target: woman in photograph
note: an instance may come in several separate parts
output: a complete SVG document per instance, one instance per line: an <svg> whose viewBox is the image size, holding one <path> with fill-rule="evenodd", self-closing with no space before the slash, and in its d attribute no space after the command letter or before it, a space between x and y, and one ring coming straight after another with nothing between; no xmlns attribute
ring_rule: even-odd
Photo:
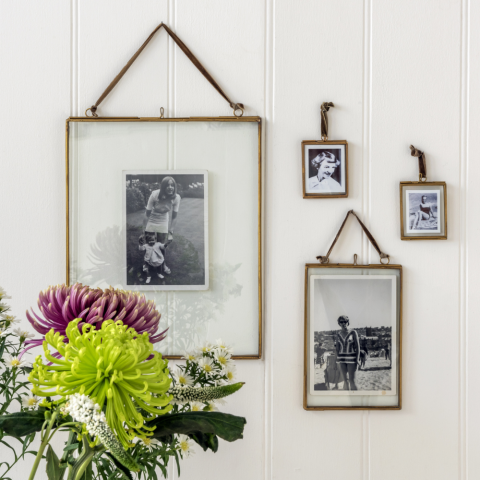
<svg viewBox="0 0 480 480"><path fill-rule="evenodd" d="M337 181L332 178L332 176L336 169L341 163L331 151L323 151L311 160L311 164L317 171L317 175L309 178L309 192L337 193L342 191L342 187Z"/></svg>
<svg viewBox="0 0 480 480"><path fill-rule="evenodd" d="M349 329L349 318L346 316L340 316L337 321L340 327L340 331L336 335L335 339L337 355L337 362L340 366L343 378L345 379L344 383L343 390L357 390L357 387L355 383L355 373L360 362L360 346L358 333L353 329Z"/></svg>
<svg viewBox="0 0 480 480"><path fill-rule="evenodd" d="M171 270L166 264L165 248L173 239L173 233L180 204L181 197L177 193L177 185L175 180L171 176L166 176L161 180L160 189L152 191L147 204L143 224L145 235L156 234L157 241L164 245L163 252L165 259L161 273L171 274Z"/></svg>
<svg viewBox="0 0 480 480"><path fill-rule="evenodd" d="M419 205L419 210L415 214L412 227L413 230L417 229L418 225L421 220L428 220L433 217L434 217L433 212L433 207L431 203L427 203L427 196L423 194L421 202Z"/></svg>

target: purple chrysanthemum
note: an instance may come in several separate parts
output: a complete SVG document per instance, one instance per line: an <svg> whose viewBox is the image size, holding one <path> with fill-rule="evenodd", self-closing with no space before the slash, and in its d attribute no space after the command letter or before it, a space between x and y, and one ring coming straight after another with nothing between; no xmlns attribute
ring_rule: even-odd
<svg viewBox="0 0 480 480"><path fill-rule="evenodd" d="M156 334L158 328L161 315L157 310L153 300L146 300L145 296L136 292L129 292L111 288L103 290L99 288L93 288L77 283L68 287L64 285L51 286L39 293L38 306L44 318L32 311L32 316L27 310L26 315L33 328L43 336L52 329L66 337L66 329L70 321L80 317L83 321L78 325L80 330L85 323L95 324L98 330L105 320L122 320L123 324L133 328L140 334L145 332L149 333L150 342L155 343L164 339L166 330ZM22 355L28 350L43 343L44 338L25 341L26 347Z"/></svg>

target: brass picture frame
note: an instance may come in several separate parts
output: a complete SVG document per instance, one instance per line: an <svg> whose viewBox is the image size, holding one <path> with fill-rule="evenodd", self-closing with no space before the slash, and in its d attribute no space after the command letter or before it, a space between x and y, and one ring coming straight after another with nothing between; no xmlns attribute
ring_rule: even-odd
<svg viewBox="0 0 480 480"><path fill-rule="evenodd" d="M400 182L400 218L401 240L447 240L447 186L445 182L433 182L419 181L417 182ZM437 224L435 227L437 231L430 233L428 229L422 230L413 228L415 222L419 223L415 215L411 226L410 213L415 207L411 207L409 203L409 191L417 196L423 195L431 197L435 199L437 211ZM440 208L440 216L439 213L439 206ZM432 217L434 219L432 210Z"/></svg>
<svg viewBox="0 0 480 480"><path fill-rule="evenodd" d="M70 284L71 253L70 248L70 177L69 173L70 165L69 151L70 153L69 136L70 124L78 122L96 123L109 122L133 122L137 123L158 122L217 122L236 123L249 122L258 124L258 219L257 223L258 233L258 353L254 355L232 355L235 360L256 360L262 358L263 344L263 231L263 183L262 140L262 117L253 116L211 117L184 117L174 118L154 117L96 117L70 117L66 119L66 129L65 133L66 145L66 155L65 159L66 165L66 285ZM179 355L164 355L165 358L177 360L183 357Z"/></svg>
<svg viewBox="0 0 480 480"><path fill-rule="evenodd" d="M339 410L400 410L402 406L402 297L403 293L402 280L402 265L373 264L369 265L345 264L327 264L311 263L305 265L304 316L304 385L303 408L308 411ZM309 392L309 363L312 356L310 350L310 344L309 293L309 279L312 269L321 269L327 276L335 269L345 269L346 275L357 275L362 270L379 270L386 272L396 270L390 274L393 278L398 278L398 282L395 286L396 292L396 323L395 350L396 385L395 396L391 396L393 405L364 405L369 401L360 399L361 405L312 405L313 396ZM383 393L375 395L379 403L386 398ZM333 403L336 398L353 398L352 396L342 397L332 392ZM375 271L370 275L364 275L364 278L375 278ZM357 397L366 397L367 395L356 394ZM316 363L312 367L315 375ZM392 353L393 351L393 340L392 341ZM393 339L393 331L391 334Z"/></svg>
<svg viewBox="0 0 480 480"><path fill-rule="evenodd" d="M303 199L324 198L348 198L348 142L345 140L307 140L302 142L301 146L302 150L302 173ZM306 153L312 151L315 156L315 148L309 148L317 146L319 150L323 149L328 150L338 145L339 147L338 151L341 157L336 159L339 163L338 167L331 177L327 179L332 183L340 183L340 187L342 191L334 191L331 193L311 191L308 184L313 177L310 176L314 169L310 164L311 160ZM332 177L337 174L338 182Z"/></svg>

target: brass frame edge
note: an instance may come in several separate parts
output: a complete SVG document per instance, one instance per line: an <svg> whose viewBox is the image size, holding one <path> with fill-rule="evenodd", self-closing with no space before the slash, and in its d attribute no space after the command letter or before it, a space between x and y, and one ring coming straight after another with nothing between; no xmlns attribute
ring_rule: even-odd
<svg viewBox="0 0 480 480"><path fill-rule="evenodd" d="M429 182L409 181L399 182L400 194L400 228L401 240L405 241L420 240L448 240L447 218L448 216L447 212L448 208L447 195L447 186L446 182ZM432 236L405 236L405 231L404 218L403 211L404 213L403 196L403 186L413 186L415 185L427 185L433 186L435 185L442 186L444 190L444 211L445 233L444 235Z"/></svg>
<svg viewBox="0 0 480 480"><path fill-rule="evenodd" d="M403 338L402 334L403 330L403 270L401 265L397 264L386 265L382 264L354 265L355 264L331 264L309 263L305 265L304 309L304 377L303 382L304 386L303 399L303 410L310 411L341 410L402 410L402 346ZM309 268L349 268L392 269L399 270L400 274L400 291L399 326L398 337L399 335L398 370L398 406L373 406L369 407L357 406L348 407L312 406L308 406L307 401L307 371L308 367L307 348L308 338L307 325L308 327L307 314L308 284L308 272Z"/></svg>
<svg viewBox="0 0 480 480"><path fill-rule="evenodd" d="M240 117L188 117L180 118L138 117L70 117L66 119L66 214L66 285L70 284L70 265L69 256L70 256L69 207L69 122L130 122L204 122L208 121L223 122L256 122L258 126L258 221L258 286L259 316L258 329L259 333L258 350L258 355L233 355L232 358L236 360L262 360L263 346L263 242L263 208L264 202L262 150L262 119L258 116ZM175 355L165 355L163 358L174 360L179 360L183 357Z"/></svg>
<svg viewBox="0 0 480 480"><path fill-rule="evenodd" d="M348 172L348 144L347 140L305 140L301 142L302 154L302 175L303 197L305 199L332 198L348 198L349 191ZM305 145L345 145L345 194L306 194L305 175Z"/></svg>

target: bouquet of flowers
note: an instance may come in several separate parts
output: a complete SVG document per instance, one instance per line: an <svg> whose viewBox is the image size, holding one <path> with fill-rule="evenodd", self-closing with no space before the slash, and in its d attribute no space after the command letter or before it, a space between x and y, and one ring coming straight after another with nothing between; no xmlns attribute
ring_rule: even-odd
<svg viewBox="0 0 480 480"><path fill-rule="evenodd" d="M31 333L12 328L17 321L9 312L6 293L0 288L0 395L0 435L1 449L8 447L13 453L12 461L0 461L0 478L5 479L14 465L28 454L36 455L29 480L35 477L42 459L46 459L46 470L49 480L70 480L157 479L158 468L166 478L168 462L172 457L180 475L180 460L194 454L194 445L217 452L219 437L229 442L242 438L246 419L217 411L224 398L240 389L244 383L235 382L236 369L232 357L232 349L219 340L214 345L209 343L184 355L185 364L170 370L167 360L153 347L165 337L166 332L157 333L160 317L153 301L147 301L143 295L112 289L102 290L77 284L50 287L39 294L38 307L40 312L27 312L27 317L32 326L43 338L37 339ZM63 452L58 456L49 444L56 432L68 432ZM35 347L42 347L43 353L36 356L32 366L27 365L24 354ZM7 435L15 438L22 444L19 453L5 439ZM29 449L36 435L40 435L40 445L37 452Z"/></svg>

